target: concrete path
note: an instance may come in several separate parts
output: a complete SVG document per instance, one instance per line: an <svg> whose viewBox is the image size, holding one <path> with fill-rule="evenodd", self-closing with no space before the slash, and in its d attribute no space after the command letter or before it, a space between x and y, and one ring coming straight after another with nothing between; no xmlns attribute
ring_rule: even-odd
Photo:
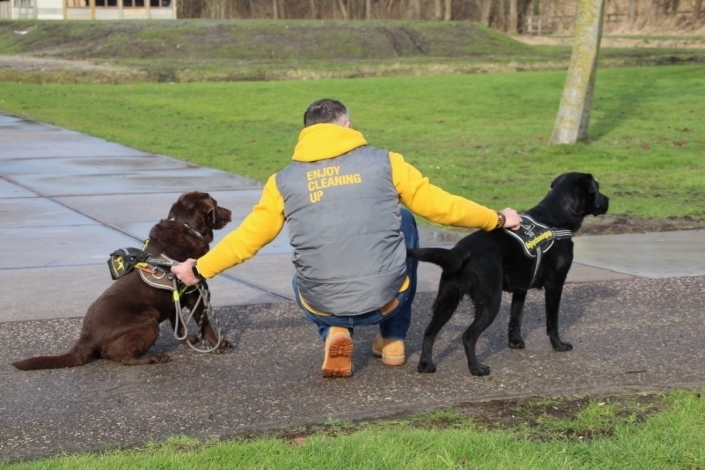
<svg viewBox="0 0 705 470"><path fill-rule="evenodd" d="M140 245L155 222L164 217L180 193L193 189L212 193L220 204L233 210L233 223L217 234L216 242L239 224L259 198L261 185L253 180L132 149L78 133L0 113L0 286L0 397L0 462L66 452L98 450L185 435L200 438L228 437L248 432L323 423L329 418L357 420L432 409L453 404L515 397L705 386L702 304L705 297L704 231L575 237L576 257L562 303L561 335L576 347L569 353L554 353L545 335L541 292L529 294L524 329L527 349L518 351L506 349L507 296L499 320L481 337L478 349L481 359L493 368L491 376L480 378L469 375L459 338L470 321L471 311L465 303L440 335L433 353L439 372L429 376L416 373L420 344L441 269L422 262L414 323L408 340L409 360L404 367L390 369L369 356L374 327L356 331L355 377L343 381L320 378L322 347L314 329L292 302L290 249L284 232L254 258L210 281L219 320L236 349L224 354L197 354L176 342L165 324L154 350L170 353L173 362L158 366L126 367L103 360L75 369L29 372L16 371L9 363L32 355L62 353L76 340L86 308L111 282L106 263L109 253L117 248ZM422 227L421 245L452 245L463 232L440 232Z"/></svg>

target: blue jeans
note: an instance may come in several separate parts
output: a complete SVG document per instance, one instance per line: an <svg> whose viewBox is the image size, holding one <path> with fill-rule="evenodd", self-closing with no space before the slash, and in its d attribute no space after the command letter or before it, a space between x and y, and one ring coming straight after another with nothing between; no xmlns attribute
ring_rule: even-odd
<svg viewBox="0 0 705 470"><path fill-rule="evenodd" d="M300 302L295 275L292 282L295 299L300 308L304 311L307 318L317 325L319 334L325 342L330 326L344 327L348 328L352 336L355 327L379 324L381 336L386 339L405 339L411 323L411 307L415 296L417 285L417 271L418 261L407 257L406 263L407 275L409 279L409 286L405 291L398 293L396 297L399 303L395 309L383 315L380 309L353 316L321 316L307 310ZM411 212L406 209L401 208L401 231L404 236L406 248L417 248L419 244L419 235L415 220Z"/></svg>

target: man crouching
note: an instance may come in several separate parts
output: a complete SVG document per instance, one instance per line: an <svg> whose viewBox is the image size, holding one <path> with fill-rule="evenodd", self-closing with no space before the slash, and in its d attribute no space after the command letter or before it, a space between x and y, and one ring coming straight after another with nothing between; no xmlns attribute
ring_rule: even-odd
<svg viewBox="0 0 705 470"><path fill-rule="evenodd" d="M296 272L292 283L296 301L310 320L314 322L325 345L322 372L323 377L350 377L353 373L353 347L352 334L355 327L379 324L380 334L373 340L372 351L387 366L401 366L406 360L404 341L411 322L411 307L416 290L417 261L406 256L406 249L418 247L418 233L414 217L402 204L415 213L440 224L487 230L504 227L517 229L521 221L515 210L509 208L498 212L458 196L452 195L433 185L399 154L369 146L361 133L353 129L347 108L338 101L324 98L311 104L304 114L304 126L290 164L267 181L259 202L239 227L229 234L207 254L197 260L192 259L171 269L187 285L195 284L199 277L210 278L250 258L277 236L286 221Z"/></svg>

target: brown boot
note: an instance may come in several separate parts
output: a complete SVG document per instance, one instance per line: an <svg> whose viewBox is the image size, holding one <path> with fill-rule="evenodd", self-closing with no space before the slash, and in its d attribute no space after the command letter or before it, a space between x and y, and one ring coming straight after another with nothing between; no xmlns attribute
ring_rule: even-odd
<svg viewBox="0 0 705 470"><path fill-rule="evenodd" d="M382 358L383 364L390 366L400 366L404 364L406 360L405 353L405 345L403 340L386 339L379 335L373 340L372 351L373 355Z"/></svg>
<svg viewBox="0 0 705 470"><path fill-rule="evenodd" d="M339 327L330 327L325 343L324 358L322 373L323 377L350 377L353 373L352 357L353 349L353 341L347 328Z"/></svg>

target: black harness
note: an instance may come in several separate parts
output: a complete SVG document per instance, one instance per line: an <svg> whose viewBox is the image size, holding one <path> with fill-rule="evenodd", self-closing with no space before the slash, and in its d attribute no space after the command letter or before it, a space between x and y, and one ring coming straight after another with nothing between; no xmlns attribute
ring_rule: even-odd
<svg viewBox="0 0 705 470"><path fill-rule="evenodd" d="M534 260L534 269L532 278L529 287L531 287L535 282L542 258L542 254L548 251L553 245L555 240L568 239L572 237L572 231L565 229L558 229L549 227L536 221L528 215L521 215L522 221L520 229L516 231L505 229L503 230L510 235L520 243L526 256Z"/></svg>

